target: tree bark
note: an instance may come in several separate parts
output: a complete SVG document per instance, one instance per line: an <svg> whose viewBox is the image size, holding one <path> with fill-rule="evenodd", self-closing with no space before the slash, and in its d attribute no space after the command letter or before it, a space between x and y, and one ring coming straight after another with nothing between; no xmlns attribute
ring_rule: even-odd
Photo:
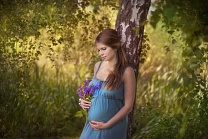
<svg viewBox="0 0 208 139"><path fill-rule="evenodd" d="M121 37L122 48L123 47L124 47L127 55L129 65L134 68L135 73L137 79L138 76L138 72L140 57L141 52L142 48L142 42L144 31L144 27L151 2L151 0L120 0L120 7L117 18L115 27ZM135 100L134 103L134 107L132 111L129 115L129 123L128 128L127 139L131 139L132 138L133 126L133 119L135 104Z"/></svg>

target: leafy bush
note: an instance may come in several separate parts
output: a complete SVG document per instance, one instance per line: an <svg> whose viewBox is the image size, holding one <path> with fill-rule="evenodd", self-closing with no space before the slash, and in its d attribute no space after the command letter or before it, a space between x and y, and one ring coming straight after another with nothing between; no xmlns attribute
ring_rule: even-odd
<svg viewBox="0 0 208 139"><path fill-rule="evenodd" d="M0 8L1 22L0 45L0 117L0 138L29 138L36 137L43 138L61 136L78 136L84 124L85 119L76 117L76 112L81 109L78 105L78 97L76 93L77 86L87 78L92 76L94 61L98 59L95 55L93 41L96 34L103 29L111 26L110 18L112 13L105 13L103 9L115 10L114 2L107 3L98 9L96 13L92 10L97 6L89 1L85 1L80 4L76 1L69 0L63 1L21 1L2 1Z"/></svg>
<svg viewBox="0 0 208 139"><path fill-rule="evenodd" d="M207 128L208 122L206 117L208 112L207 89L207 67L204 62L207 58L206 50L204 49L207 45L202 43L199 48L194 48L187 56L187 47L179 47L179 45L184 44L183 40L175 38L177 43L173 43L171 38L169 41L169 35L165 34L160 22L155 30L151 31L150 26L148 29L151 49L148 51L148 55L145 63L140 66L140 74L138 78L138 84L137 109L135 115L135 124L134 139L142 138L141 139L147 138L156 139L165 138L163 139L176 138L182 138L187 139L194 138L207 138ZM199 55L196 63L197 66L192 67L193 63L189 62ZM176 32L178 37L181 32ZM162 36L158 39L158 34ZM160 47L162 46L169 46L167 47ZM204 53L199 52L203 50Z"/></svg>

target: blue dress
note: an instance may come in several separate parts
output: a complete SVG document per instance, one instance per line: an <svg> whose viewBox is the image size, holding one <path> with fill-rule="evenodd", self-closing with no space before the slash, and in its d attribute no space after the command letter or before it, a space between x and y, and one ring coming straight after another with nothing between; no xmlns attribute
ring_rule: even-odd
<svg viewBox="0 0 208 139"><path fill-rule="evenodd" d="M95 90L95 91L91 100L91 106L88 110L88 116L83 130L81 134L80 139L126 139L126 135L127 129L128 119L127 117L123 119L111 127L107 129L99 130L95 130L90 126L89 122L93 120L102 122L106 122L114 116L124 105L124 84L122 83L118 89L110 90L106 90L105 86L100 88L100 89ZM95 85L100 82L101 86L105 83L96 77L96 75L95 75L90 83L91 84ZM101 64L100 64L96 73L97 74Z"/></svg>

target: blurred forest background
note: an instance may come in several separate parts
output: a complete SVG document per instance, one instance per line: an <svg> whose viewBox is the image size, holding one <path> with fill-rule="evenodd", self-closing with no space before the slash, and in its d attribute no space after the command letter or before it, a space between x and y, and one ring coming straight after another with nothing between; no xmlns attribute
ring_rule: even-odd
<svg viewBox="0 0 208 139"><path fill-rule="evenodd" d="M0 0L0 48L0 138L44 138L77 139L85 123L85 114L78 105L78 96L76 93L78 86L82 84L84 80L93 76L93 68L95 61L99 60L96 50L93 43L98 32L105 28L115 28L115 23L119 5L119 0L84 0L80 3L76 0ZM198 0L169 0L165 1L161 0L154 0L152 2L147 21L145 25L145 33L138 80L136 106L134 119L133 138L138 139L208 139L208 133L208 21L208 1Z"/></svg>

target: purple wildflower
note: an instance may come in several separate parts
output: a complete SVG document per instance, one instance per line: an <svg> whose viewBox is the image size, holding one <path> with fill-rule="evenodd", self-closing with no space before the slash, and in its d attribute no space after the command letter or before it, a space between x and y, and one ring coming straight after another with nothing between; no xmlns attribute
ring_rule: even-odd
<svg viewBox="0 0 208 139"><path fill-rule="evenodd" d="M79 96L80 98L90 101L90 99L91 99L93 95L95 90L100 88L102 86L100 85L102 84L98 83L95 85L90 85L88 84L92 81L89 79L87 81L86 79L83 86L79 86L76 92Z"/></svg>
<svg viewBox="0 0 208 139"><path fill-rule="evenodd" d="M99 84L98 82L95 86L96 89L99 89L101 86L100 82Z"/></svg>

